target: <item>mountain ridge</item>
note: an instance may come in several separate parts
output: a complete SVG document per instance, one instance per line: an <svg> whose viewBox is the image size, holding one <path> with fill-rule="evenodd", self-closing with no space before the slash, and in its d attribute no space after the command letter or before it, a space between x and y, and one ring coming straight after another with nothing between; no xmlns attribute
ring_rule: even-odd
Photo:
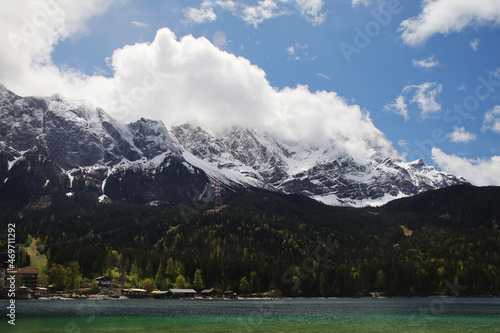
<svg viewBox="0 0 500 333"><path fill-rule="evenodd" d="M423 161L405 162L396 152L384 154L375 149L365 162L347 154L340 139L332 139L323 147L308 145L283 139L273 133L236 126L217 132L189 124L176 125L168 129L162 122L142 118L125 126L102 110L82 101L74 101L57 96L45 97L20 97L0 85L0 193L11 187L5 185L28 170L20 166L28 160L31 168L42 167L33 158L38 154L38 160L50 164L50 175L44 175L47 179L31 182L32 193L40 191L38 182L57 187L69 196L76 191L95 192L102 201L110 200L153 205L170 205L188 201L205 193L217 177L226 189L235 186L252 186L280 192L301 194L332 205L362 206L369 204L380 205L392 199L416 194L429 190L467 182L466 181L427 165Z"/></svg>

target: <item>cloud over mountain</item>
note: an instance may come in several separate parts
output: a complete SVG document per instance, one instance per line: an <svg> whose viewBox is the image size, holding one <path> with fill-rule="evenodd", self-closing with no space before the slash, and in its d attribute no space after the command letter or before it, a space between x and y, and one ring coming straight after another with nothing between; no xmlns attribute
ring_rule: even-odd
<svg viewBox="0 0 500 333"><path fill-rule="evenodd" d="M89 16L101 13L104 9L90 2L81 10L81 15L69 21L69 7L56 7L62 20L53 22L48 20L38 33L32 37L32 43L19 43L16 48L26 57L4 56L0 59L0 81L16 92L25 95L50 95L56 93L73 98L88 100L122 121L127 122L143 117L161 120L168 126L188 122L201 124L205 127L220 130L236 124L274 132L286 139L317 146L329 145L332 139L340 142L344 149L355 157L362 160L377 150L392 154L396 153L391 144L373 124L368 114L356 105L350 105L335 93L326 91L310 92L307 86L287 87L281 90L272 87L266 79L266 73L246 59L220 50L204 37L196 38L190 35L178 39L169 28L160 29L152 42L127 45L115 51L109 61L114 75L110 78L97 75L88 76L74 70L63 71L52 64L50 51L60 40L86 31L84 23ZM35 15L42 5L36 2L18 5L18 15ZM320 2L300 1L296 3L304 8L304 15L311 15L320 7ZM0 46L1 55L12 53L12 45L4 37ZM0 32L8 36L10 25L1 24Z"/></svg>
<svg viewBox="0 0 500 333"><path fill-rule="evenodd" d="M469 159L460 157L453 154L449 155L445 153L439 148L432 148L432 159L444 170L465 178L472 183L480 186L493 185L500 186L500 156L494 156L488 159Z"/></svg>

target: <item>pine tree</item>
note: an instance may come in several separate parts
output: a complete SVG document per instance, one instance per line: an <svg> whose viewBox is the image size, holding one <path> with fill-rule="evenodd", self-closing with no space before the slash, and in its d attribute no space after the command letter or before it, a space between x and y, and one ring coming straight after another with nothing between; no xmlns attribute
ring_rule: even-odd
<svg viewBox="0 0 500 333"><path fill-rule="evenodd" d="M252 271L250 278L250 286L251 292L260 292L260 277L259 279L258 274L256 271Z"/></svg>
<svg viewBox="0 0 500 333"><path fill-rule="evenodd" d="M185 289L187 285L186 286L186 281L183 275L178 275L175 281L175 288L178 289Z"/></svg>
<svg viewBox="0 0 500 333"><path fill-rule="evenodd" d="M193 283L193 287L198 290L204 289L203 288L204 284L202 278L202 270L200 269L196 269L194 276Z"/></svg>
<svg viewBox="0 0 500 333"><path fill-rule="evenodd" d="M250 286L246 278L247 277L242 277L240 281L240 289L243 295L244 294L248 294L250 291Z"/></svg>
<svg viewBox="0 0 500 333"><path fill-rule="evenodd" d="M163 283L165 279L165 269L164 271L163 266L160 262L157 272L155 276L155 283L158 288L161 288Z"/></svg>

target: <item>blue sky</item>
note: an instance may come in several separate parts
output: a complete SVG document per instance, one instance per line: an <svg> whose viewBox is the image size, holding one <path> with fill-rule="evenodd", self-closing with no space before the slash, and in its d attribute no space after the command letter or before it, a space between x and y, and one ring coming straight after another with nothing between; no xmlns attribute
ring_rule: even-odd
<svg viewBox="0 0 500 333"><path fill-rule="evenodd" d="M41 28L50 30L44 64L50 71L82 88L81 93L70 96L84 98L106 82L121 77L117 65L127 45L151 45L160 29L166 28L175 34L178 42L185 35L194 36L193 50L209 47L202 43L200 37L204 37L219 48L221 60L226 52L248 60L253 65L251 79L260 75L255 66L263 70L270 87L277 91L305 84L312 95L317 91L335 92L347 105L358 105L362 111L408 161L422 158L425 162L462 176L479 185L500 184L500 4L500 0L488 0L473 2L469 0L274 0L244 1L217 0L113 1L89 1L88 7L81 8L81 17L68 19L60 26L40 24ZM72 94L64 91L52 91L45 85L38 89L26 83L26 77L3 76L0 82L18 93L51 93ZM75 9L70 0L64 0L60 11ZM17 31L21 37L24 26L13 27L13 23L6 31ZM24 16L34 21L36 14L28 14L28 8L23 8ZM220 62L221 66L236 63L232 58ZM197 63L204 67L202 53L196 53L200 58ZM227 75L239 75L236 71L221 74L222 79ZM2 65L16 61L4 57ZM218 99L223 99L225 94L219 89ZM151 107L138 103L137 109ZM32 46L32 55L41 53ZM251 84L247 94L255 94ZM127 120L140 115L137 110ZM220 69L213 65L212 72ZM196 94L199 87L189 93ZM220 64L215 60L209 64ZM99 104L97 96L93 101Z"/></svg>

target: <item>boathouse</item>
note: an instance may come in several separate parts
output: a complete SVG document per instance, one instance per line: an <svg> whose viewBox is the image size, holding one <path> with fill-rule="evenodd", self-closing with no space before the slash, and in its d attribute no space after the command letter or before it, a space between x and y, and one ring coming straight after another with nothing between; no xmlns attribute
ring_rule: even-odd
<svg viewBox="0 0 500 333"><path fill-rule="evenodd" d="M206 298L215 298L220 296L220 294L214 289L205 289L200 292L201 297Z"/></svg>
<svg viewBox="0 0 500 333"><path fill-rule="evenodd" d="M174 298L192 298L196 296L197 292L193 289L170 289L169 291L171 292Z"/></svg>
<svg viewBox="0 0 500 333"><path fill-rule="evenodd" d="M99 287L103 287L107 288L111 287L111 279L105 276L101 276L94 279L96 280Z"/></svg>

